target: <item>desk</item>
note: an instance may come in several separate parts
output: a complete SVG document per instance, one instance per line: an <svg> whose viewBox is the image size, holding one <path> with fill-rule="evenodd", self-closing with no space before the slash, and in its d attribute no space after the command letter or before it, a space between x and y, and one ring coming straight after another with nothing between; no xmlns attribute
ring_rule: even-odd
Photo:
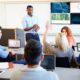
<svg viewBox="0 0 80 80"><path fill-rule="evenodd" d="M8 48L8 50L13 52L13 54L23 54L24 52L24 48Z"/></svg>
<svg viewBox="0 0 80 80"><path fill-rule="evenodd" d="M80 69L66 68L55 68L55 70L54 70L58 75L60 79L61 80L80 80ZM9 78L10 79L12 73L17 70L21 68L22 66L23 68L23 65L17 64L15 64L13 69L8 69L3 73L0 74L0 78Z"/></svg>
<svg viewBox="0 0 80 80"><path fill-rule="evenodd" d="M68 68L56 68L55 71L58 75L60 78L60 80L80 80L80 69Z"/></svg>
<svg viewBox="0 0 80 80"><path fill-rule="evenodd" d="M19 60L18 56L20 55L22 60L23 57L24 51L24 48L16 48L18 49L12 48L8 48L9 51L12 51L15 56L16 60Z"/></svg>
<svg viewBox="0 0 80 80"><path fill-rule="evenodd" d="M10 79L12 73L17 70L21 68L23 65L19 64L21 65L17 64L14 64L14 68L6 69L4 72L0 74L0 78L5 78Z"/></svg>

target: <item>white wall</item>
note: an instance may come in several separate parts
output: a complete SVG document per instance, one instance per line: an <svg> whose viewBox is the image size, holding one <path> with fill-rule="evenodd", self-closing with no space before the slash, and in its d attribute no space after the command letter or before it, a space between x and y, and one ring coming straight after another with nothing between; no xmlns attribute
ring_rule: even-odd
<svg viewBox="0 0 80 80"><path fill-rule="evenodd" d="M40 21L40 26L41 24L40 28L41 26L39 33L43 33L45 29L45 24L47 20L50 20L50 3L48 2L41 2L37 3L39 2L35 3L34 1L34 3L26 2L24 3L25 2L21 3L16 2L18 3L0 3L0 25L5 28L21 28L22 27L21 23L22 25L22 20L23 18L26 14L26 6L29 4L31 4L34 8L34 14L37 15ZM53 25L52 23L52 26L50 30L48 31L51 33L55 34L60 31L60 29L65 25ZM73 34L80 35L80 25L66 25L68 26L72 29L73 33ZM80 41L79 37L80 37L79 35L76 39L75 37L76 42L79 42ZM53 38L51 39L48 38L48 40L53 40Z"/></svg>
<svg viewBox="0 0 80 80"><path fill-rule="evenodd" d="M5 19L6 18L5 13L5 5L4 4L0 4L0 26L3 26L4 27L6 22Z"/></svg>
<svg viewBox="0 0 80 80"><path fill-rule="evenodd" d="M59 32L62 27L64 26L68 26L72 31L74 35L80 35L80 25L52 25L52 29L53 33L55 33ZM50 31L51 31L51 30L50 29Z"/></svg>
<svg viewBox="0 0 80 80"><path fill-rule="evenodd" d="M21 28L22 24L22 20L23 18L27 13L26 12L26 8L28 4L29 4L33 5L34 9L34 15L38 16L41 27L40 31L38 32L40 32L44 31L44 27L45 23L49 18L50 20L50 4L48 3L36 3L38 4L34 3L18 3L20 4L16 3L18 4L14 3L9 4L11 3L2 4L4 3L0 4L0 18L2 18L2 20L0 20L1 25L0 23L0 25L4 26L2 27L11 28Z"/></svg>
<svg viewBox="0 0 80 80"><path fill-rule="evenodd" d="M39 2L35 3L29 3L31 2L27 3L29 2L24 3L20 3L16 2L18 3L0 3L0 25L6 28L21 28L22 24L22 20L23 18L26 14L26 6L29 4L33 5L34 9L34 14L38 16L40 23L41 26L39 27L41 27L39 32L42 33L43 33L45 28L45 24L47 20L50 20L50 3L48 2L43 2L39 3L41 2L37 3ZM63 25L53 25L52 23L52 28L50 29L50 33L56 33L60 31L61 27L65 26ZM68 25L72 30L74 34L78 34L79 36L80 32L80 25Z"/></svg>

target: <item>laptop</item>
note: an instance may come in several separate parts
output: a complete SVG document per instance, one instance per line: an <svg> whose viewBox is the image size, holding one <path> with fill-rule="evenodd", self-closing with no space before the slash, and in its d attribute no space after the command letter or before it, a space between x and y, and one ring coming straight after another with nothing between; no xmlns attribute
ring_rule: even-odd
<svg viewBox="0 0 80 80"><path fill-rule="evenodd" d="M44 55L44 59L41 63L41 66L48 71L53 71L55 69L56 65L56 60L55 55Z"/></svg>
<svg viewBox="0 0 80 80"><path fill-rule="evenodd" d="M80 52L80 43L77 43L77 51Z"/></svg>
<svg viewBox="0 0 80 80"><path fill-rule="evenodd" d="M8 47L11 48L20 48L20 40L13 39L9 39L8 42Z"/></svg>

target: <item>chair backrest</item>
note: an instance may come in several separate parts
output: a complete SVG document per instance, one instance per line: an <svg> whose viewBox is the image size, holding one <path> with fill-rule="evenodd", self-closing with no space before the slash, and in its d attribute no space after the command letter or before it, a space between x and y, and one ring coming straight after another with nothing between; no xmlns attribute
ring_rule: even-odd
<svg viewBox="0 0 80 80"><path fill-rule="evenodd" d="M44 55L44 59L41 63L41 66L46 69L48 70L52 70L51 71L55 69L56 64L55 63L55 56L53 55Z"/></svg>
<svg viewBox="0 0 80 80"><path fill-rule="evenodd" d="M69 69L70 65L69 58L67 57L56 57L56 67L68 67Z"/></svg>

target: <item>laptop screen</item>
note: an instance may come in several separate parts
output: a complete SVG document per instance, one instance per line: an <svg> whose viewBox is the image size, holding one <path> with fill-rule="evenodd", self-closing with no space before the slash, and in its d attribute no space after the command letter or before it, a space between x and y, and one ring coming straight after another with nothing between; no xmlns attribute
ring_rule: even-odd
<svg viewBox="0 0 80 80"><path fill-rule="evenodd" d="M11 48L20 48L20 40L10 39L8 41L8 47Z"/></svg>
<svg viewBox="0 0 80 80"><path fill-rule="evenodd" d="M80 43L77 43L77 51L80 52Z"/></svg>
<svg viewBox="0 0 80 80"><path fill-rule="evenodd" d="M44 59L41 63L41 66L47 70L52 71L54 70L56 65L55 60L55 56L53 55L44 55Z"/></svg>

